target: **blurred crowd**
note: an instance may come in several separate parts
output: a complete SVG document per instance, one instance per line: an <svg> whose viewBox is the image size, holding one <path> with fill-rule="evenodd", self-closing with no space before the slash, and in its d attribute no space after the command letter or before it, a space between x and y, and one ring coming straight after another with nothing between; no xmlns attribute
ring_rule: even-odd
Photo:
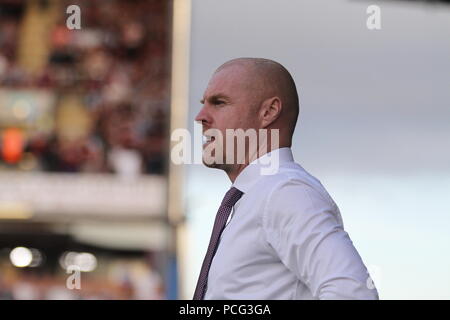
<svg viewBox="0 0 450 320"><path fill-rule="evenodd" d="M171 21L171 1L149 0L0 0L0 170L38 171L76 173L110 173L130 177L146 174L166 174L168 159ZM125 258L115 255L100 261L97 270L81 273L81 289L68 289L66 281L69 276L63 268L52 269L57 262L56 258L49 259L40 267L16 267L3 253L0 246L0 299L164 299L164 282L159 272L144 258ZM66 8L77 4L81 11L81 29L70 30L66 23L72 13L66 13ZM17 235L17 246L22 245L23 235ZM2 228L0 238L5 235Z"/></svg>
<svg viewBox="0 0 450 320"><path fill-rule="evenodd" d="M49 50L44 67L31 71L24 67L19 58L19 46L27 46L26 42L21 41L24 31L23 25L30 1L0 0L0 90L47 90L55 94L55 106L51 109L52 130L42 130L37 126L0 123L1 138L0 143L0 168L65 172L111 172L128 175L147 173L165 173L167 163L170 68L170 1L148 0L121 1L117 0L75 1L59 1L58 16L46 38ZM74 4L79 5L81 12L81 30L69 30L66 25L66 7ZM36 0L37 10L46 10L55 1L47 0ZM35 50L31 45L26 50ZM10 134L13 128L17 134Z"/></svg>
<svg viewBox="0 0 450 320"><path fill-rule="evenodd" d="M75 281L71 281L71 274L59 273L61 274L53 274L48 272L40 274L29 272L24 272L30 270L21 270L9 268L3 264L2 269L2 274L0 274L0 300L160 300L165 298L163 284L161 276L146 263L139 260L133 261L120 261L121 260L112 263L103 275L96 274L92 275L88 273L81 273L78 287L74 285Z"/></svg>

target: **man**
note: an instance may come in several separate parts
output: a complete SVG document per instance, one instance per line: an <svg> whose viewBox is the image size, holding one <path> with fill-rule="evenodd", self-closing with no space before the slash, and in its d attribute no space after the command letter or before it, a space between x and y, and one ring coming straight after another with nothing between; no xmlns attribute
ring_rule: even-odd
<svg viewBox="0 0 450 320"><path fill-rule="evenodd" d="M217 214L209 246L199 276L194 299L378 299L378 294L360 257L344 229L339 209L319 181L294 162L290 147L299 111L298 95L294 81L288 71L277 62L258 58L240 58L227 62L216 70L209 83L202 99L203 106L196 118L197 122L201 123L208 142L204 144L204 162L207 166L224 170L233 184L225 196ZM226 129L260 130L277 131L279 139L258 138L258 143L245 143L245 161L227 161L224 157L239 151L226 139L217 139L217 135L208 134L212 129L226 137ZM262 174L262 163L268 159L278 159L278 169L272 174ZM213 145L216 149L207 156L205 150L211 150Z"/></svg>

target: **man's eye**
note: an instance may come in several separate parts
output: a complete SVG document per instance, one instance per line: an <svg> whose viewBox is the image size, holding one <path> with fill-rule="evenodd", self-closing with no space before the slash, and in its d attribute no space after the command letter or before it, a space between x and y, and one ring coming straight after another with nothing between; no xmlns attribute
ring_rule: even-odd
<svg viewBox="0 0 450 320"><path fill-rule="evenodd" d="M217 105L220 105L226 103L224 101L218 100L214 103Z"/></svg>

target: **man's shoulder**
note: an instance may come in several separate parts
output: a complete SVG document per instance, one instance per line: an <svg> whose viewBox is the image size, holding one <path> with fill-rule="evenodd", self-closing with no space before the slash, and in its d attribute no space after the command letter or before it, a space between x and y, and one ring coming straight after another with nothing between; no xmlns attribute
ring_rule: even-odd
<svg viewBox="0 0 450 320"><path fill-rule="evenodd" d="M267 204L265 215L272 216L272 219L288 218L288 220L295 216L298 217L302 216L307 217L313 214L329 213L335 216L339 224L343 226L342 216L338 207L328 192L319 180L304 169L298 164L290 162L289 166L284 166L275 175L266 177L266 182L265 186L269 186L267 192L265 199ZM270 216L265 218L270 220Z"/></svg>
<svg viewBox="0 0 450 320"><path fill-rule="evenodd" d="M293 185L305 188L309 188L327 192L319 179L318 179L306 170L299 164L295 162L290 162L280 166L278 170L273 174L264 176L263 183L271 185L274 189L280 188L286 185Z"/></svg>
<svg viewBox="0 0 450 320"><path fill-rule="evenodd" d="M268 197L272 196L282 201L283 197L290 197L294 196L300 199L306 197L315 199L326 202L335 209L339 210L336 204L320 180L306 170L299 164L294 162L290 162L280 167L277 173L265 176L262 180L265 186L269 186Z"/></svg>

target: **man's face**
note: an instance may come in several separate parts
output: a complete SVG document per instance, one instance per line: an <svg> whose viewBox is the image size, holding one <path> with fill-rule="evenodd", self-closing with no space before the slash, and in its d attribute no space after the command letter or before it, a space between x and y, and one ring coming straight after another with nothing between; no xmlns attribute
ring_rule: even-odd
<svg viewBox="0 0 450 320"><path fill-rule="evenodd" d="M211 79L208 85L201 102L204 105L194 120L202 123L203 130L203 134L208 134L212 129L219 130L224 140L211 138L203 145L203 160L206 166L217 168L228 169L225 163L226 151L226 129L241 129L246 130L250 128L258 128L257 114L254 93L251 87L251 80L249 74L243 66L237 65L226 66L215 73ZM215 150L222 150L223 160L219 163L205 163L206 151L213 150L211 154L214 158L215 154Z"/></svg>

